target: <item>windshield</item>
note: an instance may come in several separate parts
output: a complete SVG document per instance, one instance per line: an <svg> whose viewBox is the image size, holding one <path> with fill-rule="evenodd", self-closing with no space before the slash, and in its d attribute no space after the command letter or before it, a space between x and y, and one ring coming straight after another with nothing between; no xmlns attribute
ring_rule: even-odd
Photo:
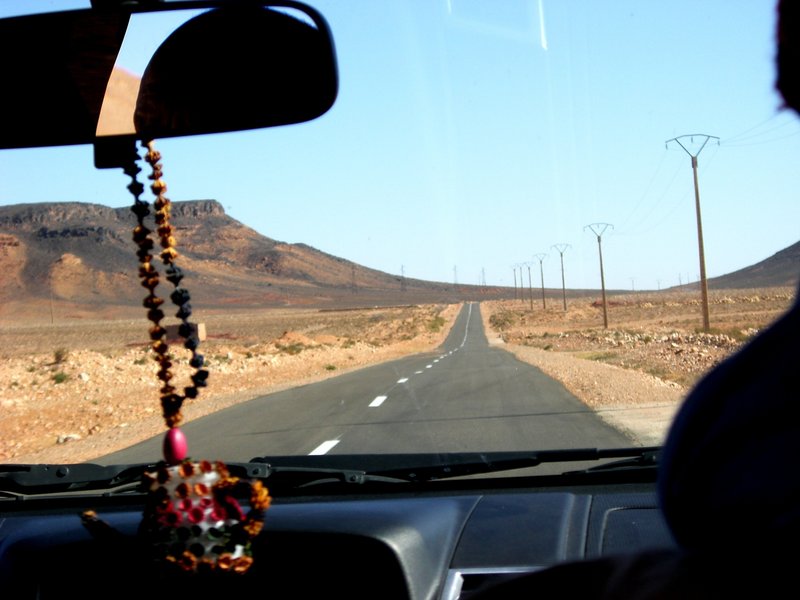
<svg viewBox="0 0 800 600"><path fill-rule="evenodd" d="M423 454L440 463L459 453L660 446L677 406L700 377L783 313L795 299L800 262L797 150L800 126L774 89L775 10L771 3L723 0L662 2L614 1L364 2L310 2L328 21L336 46L339 94L330 111L307 123L236 133L156 140L171 201L178 263L183 269L209 383L183 405L183 427L192 457L238 461L277 456L368 455L378 467L384 455ZM96 170L89 145L0 151L0 461L8 463L147 462L159 460L165 427L138 270L129 179L120 169ZM171 12L133 21L115 72L120 86L137 84L154 49L179 22ZM174 380L189 385L191 353L172 343ZM168 340L177 341L174 309L165 320ZM28 11L26 2L0 8L3 17ZM159 295L169 299L171 287L162 280Z"/></svg>

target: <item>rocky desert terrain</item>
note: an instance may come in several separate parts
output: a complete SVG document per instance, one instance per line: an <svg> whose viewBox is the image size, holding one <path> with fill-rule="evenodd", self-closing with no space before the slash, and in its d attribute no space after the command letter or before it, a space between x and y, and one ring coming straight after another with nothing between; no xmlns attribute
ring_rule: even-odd
<svg viewBox="0 0 800 600"><path fill-rule="evenodd" d="M745 344L787 310L795 298L794 287L712 291L709 296L711 328L702 332L701 304L698 291L672 291L609 296L607 306L608 328L603 327L602 306L598 298L569 301L567 312L559 301L549 301L546 309L535 302L531 305L522 300L484 303L483 311L488 330L495 332L496 340L522 360L533 364L560 381L574 394L606 420L640 445L658 445L662 443L675 412L686 394L703 375Z"/></svg>
<svg viewBox="0 0 800 600"><path fill-rule="evenodd" d="M158 399L157 367L146 344L148 323L143 319L68 320L58 324L6 324L0 328L0 462L72 462L88 460L164 431ZM201 346L210 373L209 384L196 399L185 402L183 411L187 421L261 395L408 354L432 349L442 343L457 313L458 305L428 305L354 310L271 309L259 312L226 312L206 314L202 321L208 335ZM189 353L176 344L170 346L175 360L173 371L178 387L189 384Z"/></svg>
<svg viewBox="0 0 800 600"><path fill-rule="evenodd" d="M570 299L567 310L552 299L546 308L523 300L485 301L480 306L490 343L512 352L559 380L579 398L639 444L659 444L677 406L696 380L784 312L795 298L791 287L759 290L713 292L711 312L712 332L699 332L700 310L697 293L628 294L609 298L609 328L603 328L601 308L595 298ZM154 363L147 353L145 320L108 318L100 320L74 319L56 323L4 322L0 330L0 461L17 463L86 461L162 432ZM198 399L186 403L184 413L189 420L263 394L328 377L404 355L435 349L444 339L461 305L432 304L355 310L279 309L246 312L214 311L201 317L208 332L202 347L211 371L210 383ZM179 382L190 374L185 357L177 357L176 377Z"/></svg>

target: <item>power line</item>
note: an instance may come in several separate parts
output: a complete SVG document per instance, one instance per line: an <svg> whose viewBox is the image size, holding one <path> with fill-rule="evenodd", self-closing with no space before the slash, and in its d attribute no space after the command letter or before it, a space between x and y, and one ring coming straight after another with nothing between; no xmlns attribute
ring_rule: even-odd
<svg viewBox="0 0 800 600"><path fill-rule="evenodd" d="M775 113L761 122L737 134L724 138L721 143L727 146L732 143L737 144L763 136L783 128L789 125L796 125L796 121L793 114L789 113ZM787 119L765 130L750 134L751 132L768 123L783 115L787 115ZM789 135L795 135L799 132L797 132Z"/></svg>
<svg viewBox="0 0 800 600"><path fill-rule="evenodd" d="M652 186L662 167L667 153L662 153L657 166L644 190L636 204L628 214L627 218L623 221L622 228L624 229L627 224L638 210L649 193ZM649 215L649 211L645 217L645 218Z"/></svg>
<svg viewBox="0 0 800 600"><path fill-rule="evenodd" d="M760 141L746 142L723 142L724 146L729 148L731 147L735 148L744 147L755 146L773 143L779 141L787 139L792 138L800 134L800 130L792 133L775 138L772 138Z"/></svg>
<svg viewBox="0 0 800 600"><path fill-rule="evenodd" d="M726 137L725 142L739 138L764 125L775 119L780 113L774 113L768 117L760 122L738 133L731 136Z"/></svg>

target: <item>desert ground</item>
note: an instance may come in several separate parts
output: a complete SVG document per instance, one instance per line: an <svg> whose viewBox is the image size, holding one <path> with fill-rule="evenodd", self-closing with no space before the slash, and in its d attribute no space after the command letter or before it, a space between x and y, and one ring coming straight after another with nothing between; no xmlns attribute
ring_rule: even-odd
<svg viewBox="0 0 800 600"><path fill-rule="evenodd" d="M695 381L785 312L794 300L795 291L788 288L711 293L711 331L702 333L699 294L687 292L615 295L607 299L608 328L603 327L602 308L596 297L570 298L565 312L560 296L548 298L546 306L534 297L482 302L481 312L490 342L555 377L591 408L640 444L660 444L676 408ZM143 319L109 317L104 319L71 318L0 323L0 461L10 463L87 461L162 432L155 366L145 343L148 323ZM443 342L461 306L457 304L428 304L348 310L290 309L211 312L195 316L206 326L207 339L200 345L211 373L209 387L183 406L189 420L263 394L314 381L405 355L434 349ZM175 374L177 382L188 381L187 357L177 348Z"/></svg>

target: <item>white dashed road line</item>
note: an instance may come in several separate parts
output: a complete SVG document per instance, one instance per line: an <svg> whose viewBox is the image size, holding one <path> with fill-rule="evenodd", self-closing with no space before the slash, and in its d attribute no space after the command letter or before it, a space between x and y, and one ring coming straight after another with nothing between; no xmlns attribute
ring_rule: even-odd
<svg viewBox="0 0 800 600"><path fill-rule="evenodd" d="M309 456L324 455L335 446L339 443L340 440L329 440L322 443L309 454Z"/></svg>
<svg viewBox="0 0 800 600"><path fill-rule="evenodd" d="M381 405L387 398L388 397L384 395L380 395L375 398L369 405L369 407L377 407Z"/></svg>
<svg viewBox="0 0 800 600"><path fill-rule="evenodd" d="M426 364L425 369L431 369L435 364L456 352L465 345L469 329L469 322L472 311L472 302L468 306L467 322L465 328L464 338L459 346L442 355L438 358L434 359L431 364ZM325 441L321 444L310 453L309 456L318 455L325 455L341 441L337 439ZM388 395L379 395L374 398L368 406L372 408L379 407L388 399ZM397 384L403 384L409 381L409 377L404 377L397 380ZM424 373L424 370L418 370L413 374L418 375Z"/></svg>

